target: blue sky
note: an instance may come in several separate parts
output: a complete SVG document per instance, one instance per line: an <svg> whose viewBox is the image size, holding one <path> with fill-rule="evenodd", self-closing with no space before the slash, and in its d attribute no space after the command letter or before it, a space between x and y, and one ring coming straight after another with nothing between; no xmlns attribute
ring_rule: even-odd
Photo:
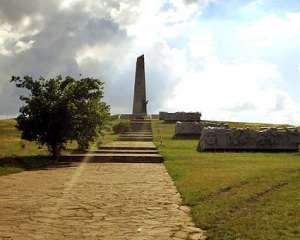
<svg viewBox="0 0 300 240"><path fill-rule="evenodd" d="M104 0L100 1L94 0L33 0L29 2L14 0L0 2L0 115L16 115L21 104L17 99L20 94L8 81L11 75L20 75L29 74L35 76L53 77L58 74L77 76L81 75L102 78L105 82L105 100L111 105L113 113L131 113L132 104L135 61L140 54L145 54L147 87L149 102L149 111L153 113L160 111L201 111L204 119L287 123L300 124L300 1L292 0L279 1L261 0L250 1L224 0Z"/></svg>

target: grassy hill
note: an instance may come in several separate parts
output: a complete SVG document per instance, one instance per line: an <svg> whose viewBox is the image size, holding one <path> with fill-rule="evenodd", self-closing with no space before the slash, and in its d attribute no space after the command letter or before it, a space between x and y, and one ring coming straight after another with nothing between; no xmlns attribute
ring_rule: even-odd
<svg viewBox="0 0 300 240"><path fill-rule="evenodd" d="M21 156L36 155L43 155L47 154L47 152L45 148L40 148L37 144L27 141L21 139L20 137L21 133L15 128L16 122L13 118L8 120L0 120L0 156L1 158L6 157Z"/></svg>
<svg viewBox="0 0 300 240"><path fill-rule="evenodd" d="M172 139L175 129L175 124L168 124L157 121L153 121L154 136L157 141L159 135L163 136L163 145L159 146L160 152L165 158L165 164L178 189L182 196L184 203L191 207L194 220L199 227L206 229L210 239L248 239L280 239L289 240L300 239L300 153L234 153L230 152L218 153L200 153L195 150L199 140L176 140ZM230 123L231 126L260 128L261 124L236 123ZM158 141L154 142L159 145Z"/></svg>
<svg viewBox="0 0 300 240"><path fill-rule="evenodd" d="M46 147L42 147L35 143L20 139L21 133L15 127L16 123L16 119L9 119L7 120L0 120L0 176L2 175L19 172L27 169L38 168L47 165L49 161L49 154ZM112 132L108 131L105 136L101 139L103 143L110 142L117 137ZM67 147L69 151L77 148L77 143L69 143ZM96 148L96 143L91 145L91 149ZM113 124L118 120L112 122Z"/></svg>
<svg viewBox="0 0 300 240"><path fill-rule="evenodd" d="M29 169L42 166L48 162L47 155L47 150L38 146L37 144L27 141L20 139L20 132L15 128L16 122L13 118L8 120L0 120L0 175L2 175L19 172L25 169Z"/></svg>

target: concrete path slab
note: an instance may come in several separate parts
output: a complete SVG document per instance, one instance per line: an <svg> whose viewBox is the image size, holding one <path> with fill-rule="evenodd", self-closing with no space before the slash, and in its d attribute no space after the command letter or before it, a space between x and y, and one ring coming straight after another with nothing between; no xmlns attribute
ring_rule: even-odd
<svg viewBox="0 0 300 240"><path fill-rule="evenodd" d="M0 239L27 240L43 239L48 240L68 239L109 240L157 240L204 239L202 231L194 226L187 208L181 205L181 199L163 164L104 164L82 163L75 167L68 167L54 168L49 170L29 171L7 176L0 177Z"/></svg>

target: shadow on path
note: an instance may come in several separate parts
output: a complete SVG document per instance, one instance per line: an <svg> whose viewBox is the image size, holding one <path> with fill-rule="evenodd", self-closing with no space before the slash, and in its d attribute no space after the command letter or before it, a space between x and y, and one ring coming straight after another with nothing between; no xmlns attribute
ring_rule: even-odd
<svg viewBox="0 0 300 240"><path fill-rule="evenodd" d="M62 162L52 163L51 158L50 156L40 156L32 155L32 156L4 157L0 158L0 168L19 168L23 169L27 171L46 170L54 170L60 168L71 167L78 166L78 163L72 163Z"/></svg>

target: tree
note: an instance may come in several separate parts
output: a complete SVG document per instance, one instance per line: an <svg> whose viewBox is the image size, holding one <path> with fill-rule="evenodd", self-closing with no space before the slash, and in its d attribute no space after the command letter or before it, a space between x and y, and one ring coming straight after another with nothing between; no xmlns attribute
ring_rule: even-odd
<svg viewBox="0 0 300 240"><path fill-rule="evenodd" d="M85 78L78 80L68 76L64 79L60 76L47 80L42 77L36 80L29 76L22 78L13 76L11 82L14 82L18 88L28 89L29 95L19 97L25 103L20 109L20 114L17 118L17 128L22 131L22 138L31 141L36 141L42 145L46 145L55 160L59 157L61 151L69 140L77 140L80 149L85 149L89 147L89 143L97 138L102 132L109 119L110 109L108 105L102 101L103 97L103 82L98 79L90 78Z"/></svg>

